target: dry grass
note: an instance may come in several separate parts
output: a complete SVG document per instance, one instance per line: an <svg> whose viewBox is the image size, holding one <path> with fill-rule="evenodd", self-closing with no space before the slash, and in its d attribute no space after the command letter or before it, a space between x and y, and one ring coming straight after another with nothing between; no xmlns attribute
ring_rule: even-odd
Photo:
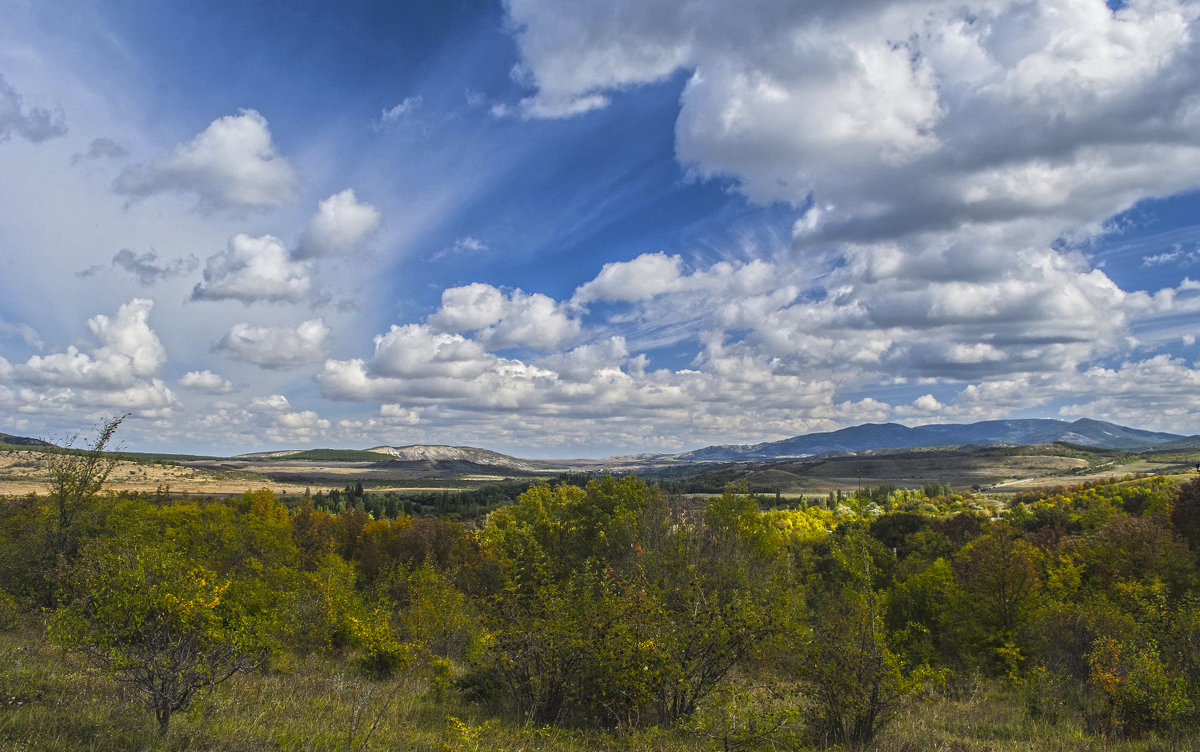
<svg viewBox="0 0 1200 752"><path fill-rule="evenodd" d="M911 707L884 733L873 748L881 752L1187 752L1200 749L1200 742L1194 738L1162 738L1155 736L1133 739L1107 736L1088 729L1078 716L1064 710L1054 722L1032 719L1024 709L1018 692L990 682L977 682L957 697L940 699Z"/></svg>

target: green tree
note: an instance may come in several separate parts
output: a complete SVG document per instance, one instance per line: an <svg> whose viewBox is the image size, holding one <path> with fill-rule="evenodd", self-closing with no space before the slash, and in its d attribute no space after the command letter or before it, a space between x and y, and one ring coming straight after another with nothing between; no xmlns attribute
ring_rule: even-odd
<svg viewBox="0 0 1200 752"><path fill-rule="evenodd" d="M1170 520L1175 529L1188 543L1194 549L1200 548L1200 478L1193 478L1179 486L1170 513Z"/></svg>
<svg viewBox="0 0 1200 752"><path fill-rule="evenodd" d="M886 621L892 636L892 643L910 662L949 666L955 666L960 660L962 647L960 630L954 619L955 611L962 599L962 593L954 579L952 567L946 559L938 558L923 569L913 574L889 589L887 596Z"/></svg>
<svg viewBox="0 0 1200 752"><path fill-rule="evenodd" d="M65 441L62 450L49 454L47 463L50 479L48 493L51 509L45 551L46 571L71 563L82 544L81 525L95 506L98 493L119 460L119 455L107 451L116 431L127 416L123 414L105 420L99 425L94 438L85 441L78 432ZM49 578L44 597L48 604L55 598L54 578Z"/></svg>
<svg viewBox="0 0 1200 752"><path fill-rule="evenodd" d="M781 587L787 567L779 566L783 536L759 514L752 499L729 491L702 512L666 500L656 491L632 479L589 482L587 489L534 487L515 506L493 513L484 537L503 563L506 584L487 609L491 636L479 670L525 717L545 723L569 719L617 726L652 721L673 723L694 713L698 703L783 623L785 589Z"/></svg>
<svg viewBox="0 0 1200 752"><path fill-rule="evenodd" d="M1038 605L1038 596L1041 586L1041 554L1035 547L1020 537L1016 530L1004 523L995 523L988 526L983 534L964 547L955 558L956 578L965 596L963 617L975 631L976 642L984 649L984 658L990 652L994 668L1012 669L1021 657L1020 650L1024 643L1022 632Z"/></svg>
<svg viewBox="0 0 1200 752"><path fill-rule="evenodd" d="M823 745L837 744L857 749L866 747L895 717L905 703L911 701L937 675L922 664L914 668L906 664L888 645L884 602L873 584L874 576L868 536L856 531L835 542L835 559L840 560L849 578L834 581L814 595L810 608L812 627L810 640L801 647L796 673L808 687L812 702L805 712L814 741Z"/></svg>
<svg viewBox="0 0 1200 752"><path fill-rule="evenodd" d="M49 628L52 639L63 648L83 655L89 662L118 681L135 689L155 715L160 735L166 731L173 713L189 710L195 694L225 681L237 673L253 670L269 655L271 626L261 614L252 619L232 595L232 582L162 546L95 545L85 548L68 578L69 600L54 614Z"/></svg>
<svg viewBox="0 0 1200 752"><path fill-rule="evenodd" d="M1087 657L1091 669L1090 682L1099 691L1104 702L1103 720L1112 730L1131 735L1140 735L1154 729L1166 730L1183 718L1191 709L1178 679L1169 674L1161 659L1157 645L1153 641L1143 644L1130 640L1121 640L1111 637L1101 637L1095 641Z"/></svg>

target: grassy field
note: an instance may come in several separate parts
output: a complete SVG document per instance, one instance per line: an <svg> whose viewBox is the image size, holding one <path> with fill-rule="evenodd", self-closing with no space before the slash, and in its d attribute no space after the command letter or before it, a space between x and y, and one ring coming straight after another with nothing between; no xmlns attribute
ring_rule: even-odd
<svg viewBox="0 0 1200 752"><path fill-rule="evenodd" d="M176 714L166 735L158 737L153 717L140 705L136 696L47 644L37 621L29 618L0 635L0 751L31 751L117 750L206 751L411 750L415 752L473 752L487 750L515 752L568 752L636 750L654 752L725 749L720 727L705 735L688 729L577 730L517 724L496 718L462 700L453 689L424 675L384 681L369 680L328 659L277 665L273 670L237 677L200 698L190 712ZM1016 690L979 679L949 695L908 707L870 748L879 752L1078 752L1158 752L1200 749L1195 738L1113 738L1095 734L1066 712L1056 719L1032 720ZM759 749L812 750L785 732Z"/></svg>

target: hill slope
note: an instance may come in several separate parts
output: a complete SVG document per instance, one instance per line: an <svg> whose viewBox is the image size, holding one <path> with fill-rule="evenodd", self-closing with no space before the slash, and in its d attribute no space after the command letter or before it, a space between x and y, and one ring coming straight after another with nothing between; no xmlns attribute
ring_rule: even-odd
<svg viewBox="0 0 1200 752"><path fill-rule="evenodd" d="M6 444L12 446L47 447L52 447L56 445L43 440L32 438L12 435L0 432L0 444Z"/></svg>

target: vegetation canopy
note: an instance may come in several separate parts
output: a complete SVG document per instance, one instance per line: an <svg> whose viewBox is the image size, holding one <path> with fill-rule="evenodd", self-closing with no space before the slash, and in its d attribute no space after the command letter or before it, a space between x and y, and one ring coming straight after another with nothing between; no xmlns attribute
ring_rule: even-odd
<svg viewBox="0 0 1200 752"><path fill-rule="evenodd" d="M97 749L345 748L350 749L870 749L1187 748L1200 734L1200 585L1195 519L1200 477L1135 477L1020 493L1008 505L940 483L868 487L786 505L735 487L708 498L681 496L632 477L531 484L514 500L471 522L374 504L360 486L348 486L333 506L312 494L286 500L263 488L222 500L106 491L102 488L117 418L63 467L45 494L2 500L0 518L0 733L33 749L72 749L90 738ZM150 711L150 719L124 711L134 697Z"/></svg>

